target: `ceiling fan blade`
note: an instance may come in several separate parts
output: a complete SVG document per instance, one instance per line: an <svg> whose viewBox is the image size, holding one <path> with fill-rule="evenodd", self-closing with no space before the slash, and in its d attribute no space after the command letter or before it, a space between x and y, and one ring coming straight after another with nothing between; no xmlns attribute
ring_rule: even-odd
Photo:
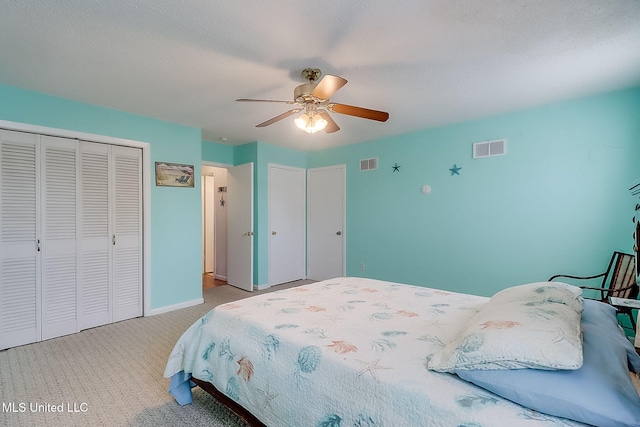
<svg viewBox="0 0 640 427"><path fill-rule="evenodd" d="M265 127L270 125L281 120L297 113L301 111L303 109L297 108L288 111L270 119L255 126L258 127Z"/></svg>
<svg viewBox="0 0 640 427"><path fill-rule="evenodd" d="M278 103L295 104L295 102L291 101L275 100L257 99L253 99L239 98L241 99L236 99L237 102L269 102Z"/></svg>
<svg viewBox="0 0 640 427"><path fill-rule="evenodd" d="M324 111L320 111L319 114L323 119L327 121L327 125L324 129L325 133L332 133L337 131L341 129L339 127L336 123L328 113L328 112Z"/></svg>
<svg viewBox="0 0 640 427"><path fill-rule="evenodd" d="M342 114L349 115L382 122L386 122L390 115L386 112L375 110L368 109L360 107L352 106L344 104L338 104L334 103L327 106L332 111Z"/></svg>
<svg viewBox="0 0 640 427"><path fill-rule="evenodd" d="M347 83L347 80L338 76L330 75L325 75L320 81L311 93L314 97L325 100L329 99L331 96Z"/></svg>

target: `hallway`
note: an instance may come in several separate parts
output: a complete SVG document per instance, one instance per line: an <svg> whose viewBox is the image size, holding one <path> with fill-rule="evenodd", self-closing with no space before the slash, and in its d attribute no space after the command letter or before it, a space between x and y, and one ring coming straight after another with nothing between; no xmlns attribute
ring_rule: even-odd
<svg viewBox="0 0 640 427"><path fill-rule="evenodd" d="M209 289L227 285L227 282L222 280L216 279L212 273L206 273L202 275L202 283L203 289Z"/></svg>

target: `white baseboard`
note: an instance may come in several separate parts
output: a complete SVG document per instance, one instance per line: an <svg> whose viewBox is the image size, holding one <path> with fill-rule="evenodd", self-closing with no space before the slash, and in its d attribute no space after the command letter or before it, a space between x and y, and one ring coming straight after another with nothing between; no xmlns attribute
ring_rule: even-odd
<svg viewBox="0 0 640 427"><path fill-rule="evenodd" d="M254 290L263 290L267 289L271 287L272 286L268 284L265 284L261 285L254 285Z"/></svg>
<svg viewBox="0 0 640 427"><path fill-rule="evenodd" d="M145 317L152 316L169 312L180 309L205 303L203 298L199 298L197 299L176 304L153 309L144 314Z"/></svg>

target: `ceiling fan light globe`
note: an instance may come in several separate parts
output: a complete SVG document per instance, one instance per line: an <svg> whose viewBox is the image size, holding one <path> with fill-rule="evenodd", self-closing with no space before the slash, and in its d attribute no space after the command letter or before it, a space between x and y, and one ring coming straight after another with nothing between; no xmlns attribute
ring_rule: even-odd
<svg viewBox="0 0 640 427"><path fill-rule="evenodd" d="M295 125L301 130L306 131L307 124L309 120L309 116L305 113L304 113L294 120Z"/></svg>
<svg viewBox="0 0 640 427"><path fill-rule="evenodd" d="M311 119L311 120L313 131L310 133L314 133L322 130L325 129L328 123L325 119L318 115L314 115Z"/></svg>
<svg viewBox="0 0 640 427"><path fill-rule="evenodd" d="M315 133L322 130L327 126L328 122L323 118L319 115L314 115L310 116L305 113L301 115L301 116L294 120L295 125L300 129L308 133Z"/></svg>

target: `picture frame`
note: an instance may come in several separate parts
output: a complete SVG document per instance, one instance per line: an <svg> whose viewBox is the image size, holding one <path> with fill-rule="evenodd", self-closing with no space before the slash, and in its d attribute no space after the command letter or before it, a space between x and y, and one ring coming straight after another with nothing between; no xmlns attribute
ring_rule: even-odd
<svg viewBox="0 0 640 427"><path fill-rule="evenodd" d="M194 165L181 164L166 162L155 162L156 186L179 187L189 187L193 188L195 183L194 176Z"/></svg>

